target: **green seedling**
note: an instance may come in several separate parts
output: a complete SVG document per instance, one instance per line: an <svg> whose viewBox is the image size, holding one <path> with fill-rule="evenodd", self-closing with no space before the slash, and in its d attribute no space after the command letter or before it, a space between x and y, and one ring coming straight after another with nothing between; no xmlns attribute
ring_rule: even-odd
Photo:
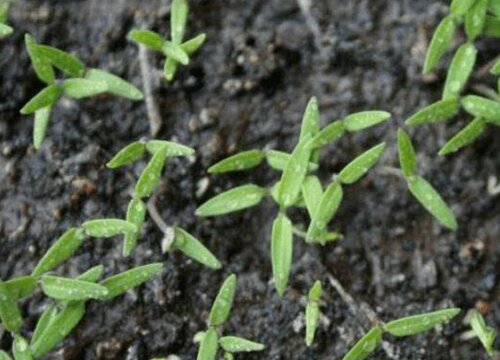
<svg viewBox="0 0 500 360"><path fill-rule="evenodd" d="M490 357L495 358L493 357L499 353L492 348L496 338L496 331L492 328L486 325L484 318L477 310L473 310L470 320L470 325L474 333L480 341L483 346Z"/></svg>
<svg viewBox="0 0 500 360"><path fill-rule="evenodd" d="M130 164L141 159L148 153L152 156L147 165L142 172L136 184L133 196L128 207L125 222L134 224L136 231L130 231L125 234L122 252L124 256L129 256L136 246L139 232L145 220L147 209L145 199L151 196L158 184L165 165L169 158L176 156L190 156L194 154L194 149L177 143L163 140L151 140L147 141L137 141L128 145L121 150L107 163L107 167L113 169ZM176 226L173 230L173 238L168 250L172 250L177 249L194 260L210 268L218 269L222 266L217 259L200 241L183 229Z"/></svg>
<svg viewBox="0 0 500 360"><path fill-rule="evenodd" d="M236 288L237 278L233 273L225 281L221 287L211 309L209 319L209 327L201 336L197 336L200 343L197 360L215 360L219 351L219 346L224 352L225 358L233 358L235 353L261 351L266 347L262 344L239 337L233 336L220 336L217 328L224 325L228 318L233 304Z"/></svg>
<svg viewBox="0 0 500 360"><path fill-rule="evenodd" d="M201 46L205 42L206 35L203 33L187 41L183 41L186 28L188 13L188 4L186 0L173 0L171 7L171 22L170 20L171 29L170 40L166 39L156 32L149 30L142 30L136 29L132 30L129 36L132 40L147 47L148 48L160 52L165 56L164 69L164 76L167 81L172 81L180 64L181 65L188 65L190 61L190 56L194 54Z"/></svg>
<svg viewBox="0 0 500 360"><path fill-rule="evenodd" d="M32 36L25 34L25 44L33 67L39 79L47 85L43 89L24 105L20 112L24 114L34 114L34 121L33 140L35 149L39 149L45 136L50 117L51 110L58 100L63 96L76 99L80 99L106 93L112 94L133 100L140 100L144 97L139 89L121 78L108 72L97 69L87 69L79 59L68 53L50 46L38 44ZM56 68L67 78L61 79L56 79Z"/></svg>
<svg viewBox="0 0 500 360"><path fill-rule="evenodd" d="M253 184L242 185L222 193L208 200L197 208L196 215L203 217L218 216L249 208L258 205L266 196L271 197L279 207L279 211L273 223L271 238L271 257L275 287L280 295L286 291L293 254L293 234L303 237L307 242L322 244L341 238L338 233L328 231L326 227L333 217L342 199L342 186L355 183L380 159L385 149L385 143L381 143L365 152L356 158L337 174L333 175L333 181L324 191L318 177L313 174L319 167L320 150L325 146L338 140L347 132L357 132L389 120L390 114L383 111L367 111L353 114L332 123L321 129L320 124L320 115L316 98L310 98L304 113L298 142L291 154L275 150L261 150L255 149L241 152L220 161L209 168L208 173L216 174L253 169L266 161L271 168L282 173L280 180L268 188ZM306 232L293 225L286 212L293 208L307 208L311 221Z"/></svg>
<svg viewBox="0 0 500 360"><path fill-rule="evenodd" d="M306 333L305 338L306 344L309 348L314 341L315 335L319 320L320 313L319 306L319 301L322 294L322 287L321 283L318 279L308 293L308 301L306 307L306 314L305 312L306 320Z"/></svg>
<svg viewBox="0 0 500 360"><path fill-rule="evenodd" d="M10 35L13 31L12 27L6 24L8 17L8 13L11 0L0 0L0 38Z"/></svg>
<svg viewBox="0 0 500 360"><path fill-rule="evenodd" d="M425 332L431 330L436 326L450 320L458 314L461 310L457 308L451 308L428 313L406 317L391 321L385 324L380 324L375 326L356 342L356 343L341 360L362 360L367 358L375 351L382 341L383 334L387 333L395 337L405 337Z"/></svg>
<svg viewBox="0 0 500 360"><path fill-rule="evenodd" d="M409 137L402 129L398 129L398 147L400 162L402 173L407 182L408 187L411 193L424 208L432 215L444 226L451 230L456 230L457 226L457 221L452 211L432 185L423 178L417 175L417 166L416 157L413 146Z"/></svg>

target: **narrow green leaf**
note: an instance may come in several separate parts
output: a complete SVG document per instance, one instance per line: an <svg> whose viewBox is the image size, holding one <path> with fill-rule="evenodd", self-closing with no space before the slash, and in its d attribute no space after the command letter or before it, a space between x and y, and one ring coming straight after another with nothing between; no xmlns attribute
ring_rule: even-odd
<svg viewBox="0 0 500 360"><path fill-rule="evenodd" d="M34 38L27 33L25 36L25 45L27 50L33 67L39 79L48 84L53 84L55 80L55 74L52 65L48 62L46 58L41 55L37 44Z"/></svg>
<svg viewBox="0 0 500 360"><path fill-rule="evenodd" d="M370 354L374 352L377 347L378 347L382 340L382 329L379 325L373 328L361 338L360 338L347 354L341 360L363 360L367 358Z"/></svg>
<svg viewBox="0 0 500 360"><path fill-rule="evenodd" d="M449 140L439 151L439 155L446 155L455 152L461 148L473 142L476 138L480 136L484 130L486 126L485 120L479 117L476 118Z"/></svg>
<svg viewBox="0 0 500 360"><path fill-rule="evenodd" d="M323 191L321 183L317 176L307 176L304 180L302 186L302 194L310 217L312 217L317 207L321 200L323 193Z"/></svg>
<svg viewBox="0 0 500 360"><path fill-rule="evenodd" d="M490 70L490 73L494 75L500 75L500 59L498 59L494 64Z"/></svg>
<svg viewBox="0 0 500 360"><path fill-rule="evenodd" d="M133 224L121 219L101 219L89 220L82 224L82 228L84 229L86 234L91 237L110 237L115 236L121 234L125 234L129 232L137 232L137 227Z"/></svg>
<svg viewBox="0 0 500 360"><path fill-rule="evenodd" d="M155 32L154 31L133 29L129 35L130 39L136 42L158 51L162 51L163 44L165 40L162 36Z"/></svg>
<svg viewBox="0 0 500 360"><path fill-rule="evenodd" d="M281 178L278 194L278 203L285 208L292 206L296 201L300 192L303 180L307 174L309 158L310 158L311 152L309 145L311 139L310 136L305 136L298 144L293 151Z"/></svg>
<svg viewBox="0 0 500 360"><path fill-rule="evenodd" d="M169 57L167 57L164 64L164 75L167 81L172 81L175 75L178 66L176 61L173 59Z"/></svg>
<svg viewBox="0 0 500 360"><path fill-rule="evenodd" d="M416 155L413 146L409 137L404 130L398 129L397 137L398 141L398 147L399 159L402 172L405 177L411 176L415 174L417 169Z"/></svg>
<svg viewBox="0 0 500 360"><path fill-rule="evenodd" d="M458 113L459 103L457 98L447 98L439 101L427 106L420 110L405 121L405 124L410 125L417 125L429 123L433 123L446 120L452 117Z"/></svg>
<svg viewBox="0 0 500 360"><path fill-rule="evenodd" d="M77 301L79 302L70 302L65 306L63 310L54 317L39 336L36 342L31 343L31 349L32 353L35 358L41 357L50 351L73 330L83 317L85 310L84 302Z"/></svg>
<svg viewBox="0 0 500 360"><path fill-rule="evenodd" d="M12 34L14 29L10 26L6 24L2 23L0 23L0 37L4 37L9 35Z"/></svg>
<svg viewBox="0 0 500 360"><path fill-rule="evenodd" d="M43 275L41 278L41 284L43 292L48 296L59 300L74 301L90 299L100 299L106 297L108 290L104 287L94 283L75 279L65 278L57 276L47 275Z"/></svg>
<svg viewBox="0 0 500 360"><path fill-rule="evenodd" d="M36 150L40 148L42 143L45 136L47 127L50 120L50 113L53 106L46 106L35 111L34 121L33 136L33 143Z"/></svg>
<svg viewBox="0 0 500 360"><path fill-rule="evenodd" d="M184 51L180 45L174 45L172 42L166 41L163 46L162 50L165 55L172 58L183 65L188 65L189 63L189 57L185 51Z"/></svg>
<svg viewBox="0 0 500 360"><path fill-rule="evenodd" d="M468 11L472 6L476 0L452 0L450 7L450 11L453 15L462 16L468 12Z"/></svg>
<svg viewBox="0 0 500 360"><path fill-rule="evenodd" d="M318 302L322 294L322 288L321 281L317 279L311 288L308 294L308 299L309 301Z"/></svg>
<svg viewBox="0 0 500 360"><path fill-rule="evenodd" d="M427 331L433 328L437 325L447 321L456 316L461 310L457 308L450 308L429 313L416 315L402 318L392 321L391 321L384 325L384 330L394 336L399 337L413 335Z"/></svg>
<svg viewBox="0 0 500 360"><path fill-rule="evenodd" d="M141 159L144 155L146 150L145 144L139 141L137 141L129 144L119 151L106 165L108 168L113 169L121 166L126 165Z"/></svg>
<svg viewBox="0 0 500 360"><path fill-rule="evenodd" d="M438 26L435 31L428 49L427 52L423 70L424 74L430 73L439 61L444 54L449 48L455 33L456 25L453 17L449 16L443 19Z"/></svg>
<svg viewBox="0 0 500 360"><path fill-rule="evenodd" d="M34 360L34 358L31 353L28 342L22 337L19 335L15 335L12 347L12 350L14 357L15 360Z"/></svg>
<svg viewBox="0 0 500 360"><path fill-rule="evenodd" d="M0 318L4 328L9 331L14 333L18 333L22 325L22 320L20 311L17 305L14 297L9 292L7 287L4 282L0 279Z"/></svg>
<svg viewBox="0 0 500 360"><path fill-rule="evenodd" d="M431 214L444 226L452 230L456 230L457 224L454 214L436 190L425 179L415 176L408 179L408 185L409 189L412 194L430 214Z"/></svg>
<svg viewBox="0 0 500 360"><path fill-rule="evenodd" d="M287 285L293 254L293 242L292 223L284 213L279 213L273 223L272 234L271 251L273 275L275 286L280 296L284 294Z"/></svg>
<svg viewBox="0 0 500 360"><path fill-rule="evenodd" d="M482 117L487 121L496 124L500 124L500 103L493 100L487 99L483 97L472 95L467 95L462 100L462 105L467 112L477 117Z"/></svg>
<svg viewBox="0 0 500 360"><path fill-rule="evenodd" d="M487 8L488 0L477 0L471 8L466 14L465 19L465 30L467 35L470 42L474 41L483 31L484 26L486 17Z"/></svg>
<svg viewBox="0 0 500 360"><path fill-rule="evenodd" d="M54 66L59 69L67 75L73 77L77 78L83 76L85 65L78 59L74 56L66 52L56 48L50 46L44 45L38 45L38 50L40 54L44 57Z"/></svg>
<svg viewBox="0 0 500 360"><path fill-rule="evenodd" d="M0 350L0 360L12 360L12 359L9 354L2 350Z"/></svg>
<svg viewBox="0 0 500 360"><path fill-rule="evenodd" d="M331 123L324 128L318 133L314 137L311 142L311 148L314 149L322 147L331 142L333 142L341 138L345 131L344 123L340 120Z"/></svg>
<svg viewBox="0 0 500 360"><path fill-rule="evenodd" d="M456 52L449 67L445 84L442 97L443 99L454 98L458 97L462 91L473 70L476 61L477 51L472 43L465 43Z"/></svg>
<svg viewBox="0 0 500 360"><path fill-rule="evenodd" d="M262 199L266 193L266 190L256 185L248 184L231 189L216 196L208 200L199 207L196 211L196 215L202 217L221 215L237 211L257 205Z"/></svg>
<svg viewBox="0 0 500 360"><path fill-rule="evenodd" d="M265 154L268 165L272 168L279 171L284 171L289 163L291 155L287 153L281 151L273 150L268 150ZM318 165L312 162L308 162L308 171L314 171L318 169Z"/></svg>
<svg viewBox="0 0 500 360"><path fill-rule="evenodd" d="M308 136L312 138L317 135L320 129L320 116L319 112L318 103L316 97L311 97L306 107L301 124L301 127L299 141L303 140Z"/></svg>
<svg viewBox="0 0 500 360"><path fill-rule="evenodd" d="M307 242L319 242L323 244L325 243L324 235L326 231L326 227L328 223L334 216L342 200L343 194L342 187L338 182L334 181L328 186L315 210L308 228L306 239Z"/></svg>
<svg viewBox="0 0 500 360"><path fill-rule="evenodd" d="M365 111L352 114L348 116L343 120L343 124L345 129L352 132L362 130L367 128L378 124L387 120L391 117L390 113L383 111Z"/></svg>
<svg viewBox="0 0 500 360"><path fill-rule="evenodd" d="M78 280L95 283L99 280L103 272L104 268L102 265L98 265L93 267L81 274L76 278Z"/></svg>
<svg viewBox="0 0 500 360"><path fill-rule="evenodd" d="M59 98L62 92L62 88L57 85L49 85L43 89L26 103L20 111L21 114L30 114L35 112L40 109L53 105Z"/></svg>
<svg viewBox="0 0 500 360"><path fill-rule="evenodd" d="M245 339L240 337L232 336L224 336L219 341L220 346L227 352L234 353L244 352L261 351L266 347L262 344Z"/></svg>
<svg viewBox="0 0 500 360"><path fill-rule="evenodd" d="M81 245L85 237L84 232L78 228L71 228L64 233L47 251L32 272L32 276L37 277L53 269L73 255Z"/></svg>
<svg viewBox="0 0 500 360"><path fill-rule="evenodd" d="M216 330L212 327L206 331L202 340L200 346L197 356L197 360L216 360L217 353L218 347L218 336Z"/></svg>
<svg viewBox="0 0 500 360"><path fill-rule="evenodd" d="M192 54L199 49L204 42L206 38L206 35L207 34L203 33L181 44L180 46L184 52L188 55Z"/></svg>
<svg viewBox="0 0 500 360"><path fill-rule="evenodd" d="M146 147L148 151L153 155L160 150L165 146L167 149L166 157L178 156L188 156L192 155L196 152L193 148L174 142L163 140L151 140L146 143Z"/></svg>
<svg viewBox="0 0 500 360"><path fill-rule="evenodd" d="M190 234L181 228L175 227L175 239L174 246L183 253L187 256L210 268L215 269L221 269L221 264L217 258L198 240Z"/></svg>
<svg viewBox="0 0 500 360"><path fill-rule="evenodd" d="M186 0L173 0L171 7L171 37L174 44L178 45L182 42L184 35L187 20L188 10L188 5Z"/></svg>
<svg viewBox="0 0 500 360"><path fill-rule="evenodd" d="M129 203L125 220L133 224L137 227L137 232L127 232L124 237L122 255L126 257L130 255L133 250L135 249L140 230L144 222L147 210L146 205L142 200L138 198L133 198Z"/></svg>
<svg viewBox="0 0 500 360"><path fill-rule="evenodd" d="M62 86L64 90L64 95L76 99L80 99L97 95L109 91L108 87L106 83L102 81L98 81L80 78L72 78L64 81Z"/></svg>
<svg viewBox="0 0 500 360"><path fill-rule="evenodd" d="M106 279L99 284L108 289L108 294L102 300L109 300L122 294L133 288L138 286L147 281L157 274L162 271L163 267L162 263L154 263L137 267L113 276Z"/></svg>
<svg viewBox="0 0 500 360"><path fill-rule="evenodd" d="M168 148L164 145L162 148L155 153L141 174L136 184L135 189L136 196L140 198L147 197L151 195L155 188L158 184L164 168L167 156L167 152Z"/></svg>
<svg viewBox="0 0 500 360"><path fill-rule="evenodd" d="M490 356L494 355L493 345L495 341L496 337L496 333L494 329L486 325L485 321L482 315L478 311L474 310L471 317L470 324L474 332Z"/></svg>
<svg viewBox="0 0 500 360"><path fill-rule="evenodd" d="M57 308L55 305L51 305L44 310L38 320L30 343L32 345L39 341L42 334L44 334L50 323L56 318L57 312Z"/></svg>
<svg viewBox="0 0 500 360"><path fill-rule="evenodd" d="M484 30L483 28L483 33L485 36L494 37L500 37L500 18L498 17L491 16L487 15L485 19Z"/></svg>
<svg viewBox="0 0 500 360"><path fill-rule="evenodd" d="M209 318L209 322L211 326L217 326L221 325L226 322L229 316L233 303L237 282L237 278L235 274L231 274L224 282L219 290L218 294L213 303L210 314Z"/></svg>
<svg viewBox="0 0 500 360"><path fill-rule="evenodd" d="M253 168L257 166L261 163L264 158L265 154L262 150L255 149L241 152L226 158L222 160L211 166L207 171L212 174L246 170Z"/></svg>
<svg viewBox="0 0 500 360"><path fill-rule="evenodd" d="M37 285L37 279L32 276L22 276L20 277L14 278L4 282L6 288L11 297L14 301L31 295L36 289Z"/></svg>
<svg viewBox="0 0 500 360"><path fill-rule="evenodd" d="M306 344L309 348L313 344L317 327L318 325L320 312L319 311L319 306L317 302L309 302L306 306L306 315L305 313L306 321L306 333L305 338Z"/></svg>
<svg viewBox="0 0 500 360"><path fill-rule="evenodd" d="M362 154L357 157L342 169L342 170L339 174L339 179L341 183L346 184L352 184L359 180L363 176L371 169L380 158L384 151L386 146L385 141L371 148Z"/></svg>
<svg viewBox="0 0 500 360"><path fill-rule="evenodd" d="M126 81L120 77L108 72L102 70L96 69L88 69L85 75L86 79L98 82L104 82L107 86L107 92L122 97L133 100L142 100L144 96L140 90L136 87L130 83Z"/></svg>

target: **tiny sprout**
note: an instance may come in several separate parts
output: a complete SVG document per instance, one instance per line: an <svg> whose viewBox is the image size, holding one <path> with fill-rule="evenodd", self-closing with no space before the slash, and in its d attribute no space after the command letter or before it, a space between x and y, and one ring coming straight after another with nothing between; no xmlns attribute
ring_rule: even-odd
<svg viewBox="0 0 500 360"><path fill-rule="evenodd" d="M134 100L140 100L144 97L136 87L117 76L102 70L94 69L86 69L84 64L79 59L68 53L50 46L37 44L33 37L26 33L25 44L33 67L39 79L48 85L26 103L20 111L23 114L35 114L33 137L35 149L39 149L44 138L50 117L50 111L61 96L67 96L76 99L80 99L104 93L108 93ZM68 78L57 82L54 69L58 69Z"/></svg>
<svg viewBox="0 0 500 360"><path fill-rule="evenodd" d="M198 50L205 41L206 35L203 33L187 41L183 42L188 13L188 5L186 0L173 0L171 8L171 40L166 40L158 33L148 30L143 30L133 29L129 35L130 39L151 49L163 53L166 57L164 65L164 75L167 81L172 81L177 70L178 64L185 65L189 64L191 55Z"/></svg>
<svg viewBox="0 0 500 360"><path fill-rule="evenodd" d="M450 46L456 30L456 26L454 18L449 16L442 20L436 29L434 33L426 55L423 71L424 74L430 73L432 71L439 61L449 48Z"/></svg>
<svg viewBox="0 0 500 360"><path fill-rule="evenodd" d="M87 281L72 279L49 275L43 275L41 278L41 284L43 292L49 297L59 300L72 301L92 299L99 299L103 298L108 294L108 290L104 287Z"/></svg>
<svg viewBox="0 0 500 360"><path fill-rule="evenodd" d="M406 178L408 187L411 193L426 210L431 214L444 226L452 230L456 230L457 224L455 217L452 211L445 202L440 195L432 186L432 185L423 178L413 174L416 170L415 160L415 156L413 151L413 147L409 138L404 131L400 129L398 133L398 143L400 160L400 164L403 174Z"/></svg>
<svg viewBox="0 0 500 360"><path fill-rule="evenodd" d="M459 96L467 81L471 74L475 64L477 55L477 50L472 43L465 43L456 52L449 67L442 97L443 99L454 98Z"/></svg>
<svg viewBox="0 0 500 360"><path fill-rule="evenodd" d="M427 331L442 323L449 321L459 313L461 309L455 308L449 308L428 313L406 317L391 321L383 325L378 325L373 328L360 339L341 360L362 360L367 358L370 354L374 352L381 342L383 333L388 333L396 337L400 337L413 335Z"/></svg>
<svg viewBox="0 0 500 360"><path fill-rule="evenodd" d="M457 98L452 97L437 102L427 106L420 110L405 121L406 125L419 125L429 123L433 123L442 121L447 120L454 116L458 113L459 106L459 102Z"/></svg>
<svg viewBox="0 0 500 360"><path fill-rule="evenodd" d="M486 127L486 123L484 119L480 117L477 117L448 141L439 151L439 155L446 155L455 152L461 148L473 142L477 138L481 135Z"/></svg>
<svg viewBox="0 0 500 360"><path fill-rule="evenodd" d="M204 333L197 333L196 340L200 342L200 346L198 351L197 360L216 360L219 346L225 351L225 357L230 356L231 358L233 353L241 352L260 351L266 347L261 344L242 338L234 336L224 336L219 338L216 327L224 324L228 319L233 303L236 287L237 277L232 273L225 281L221 287L211 309L209 320L209 328Z"/></svg>
<svg viewBox="0 0 500 360"><path fill-rule="evenodd" d="M308 300L306 308L306 334L305 338L307 347L310 347L314 341L316 331L318 324L320 314L319 309L319 302L322 292L322 288L321 283L318 279L308 293Z"/></svg>
<svg viewBox="0 0 500 360"><path fill-rule="evenodd" d="M496 331L492 328L486 325L484 318L477 310L473 310L472 315L470 320L470 324L474 332L484 347L487 352L489 356L493 356L495 353L493 347L496 337Z"/></svg>
<svg viewBox="0 0 500 360"><path fill-rule="evenodd" d="M227 158L211 166L207 171L212 174L217 173L224 173L229 172L246 170L251 169L257 166L261 163L265 156L264 152L260 150L248 150L234 155Z"/></svg>
<svg viewBox="0 0 500 360"><path fill-rule="evenodd" d="M273 223L271 246L271 252L273 275L275 286L280 296L284 294L288 280L293 254L293 239L292 224L288 217L284 213L279 213Z"/></svg>
<svg viewBox="0 0 500 360"><path fill-rule="evenodd" d="M137 227L133 224L127 221L119 219L98 219L94 220L90 220L83 223L82 227L87 235L91 237L111 237L122 234L124 235L131 232L134 233L138 231Z"/></svg>

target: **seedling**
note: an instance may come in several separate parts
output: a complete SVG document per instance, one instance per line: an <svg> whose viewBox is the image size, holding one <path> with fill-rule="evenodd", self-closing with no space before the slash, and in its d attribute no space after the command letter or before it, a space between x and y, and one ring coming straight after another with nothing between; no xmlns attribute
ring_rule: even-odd
<svg viewBox="0 0 500 360"><path fill-rule="evenodd" d="M91 68L86 69L84 64L76 57L66 52L50 46L38 44L32 36L26 34L25 43L34 69L39 79L48 85L26 103L20 112L24 114L35 114L33 134L34 149L39 149L43 141L50 118L51 109L63 95L74 99L80 99L104 93L108 93L133 100L142 100L143 94L136 87L121 78L106 71ZM60 70L67 78L60 80L56 78L55 69Z"/></svg>
<svg viewBox="0 0 500 360"><path fill-rule="evenodd" d="M10 3L12 1L8 0L0 0L0 38L10 35L13 31L12 27L6 24L8 16L8 12Z"/></svg>
<svg viewBox="0 0 500 360"><path fill-rule="evenodd" d="M424 208L432 215L444 226L451 230L456 230L457 226L457 221L452 211L439 194L427 180L417 175L417 166L416 157L413 146L409 137L402 129L398 129L398 145L400 164L403 175L407 182L408 187L411 193Z"/></svg>
<svg viewBox="0 0 500 360"><path fill-rule="evenodd" d="M129 36L134 41L145 46L150 49L160 52L165 55L164 70L164 76L167 81L172 81L174 77L179 65L188 65L190 61L190 56L196 52L201 46L207 36L203 33L187 41L183 42L188 14L188 4L186 0L173 0L171 8L171 22L170 20L171 29L170 40L167 40L157 33L150 30L140 30L136 29L132 30Z"/></svg>
<svg viewBox="0 0 500 360"><path fill-rule="evenodd" d="M174 142L159 140L150 140L148 141L137 141L130 144L121 150L107 163L107 167L112 169L120 167L142 159L148 152L152 155L151 159L141 174L135 186L133 197L129 204L126 216L126 222L133 224L138 230L134 232L130 231L125 235L123 245L123 255L128 257L136 246L139 232L145 220L147 207L145 201L151 195L158 184L166 162L170 157L179 156L189 156L194 154L194 149ZM222 266L215 256L198 240L182 228L178 227L174 227L171 241L167 246L167 250L177 249L189 257L201 263L210 268L218 269Z"/></svg>
<svg viewBox="0 0 500 360"><path fill-rule="evenodd" d="M306 334L305 339L307 347L310 347L314 341L316 331L318 324L320 314L319 307L319 301L322 294L322 286L320 281L318 279L310 290L308 296L308 300L306 308Z"/></svg>
<svg viewBox="0 0 500 360"><path fill-rule="evenodd" d="M209 319L209 327L205 332L197 335L197 339L200 341L200 345L197 357L197 360L215 360L219 351L219 347L223 349L225 359L233 359L235 353L259 351L264 350L265 345L235 336L220 336L218 329L226 323L232 307L235 293L237 280L236 275L232 274L225 281L221 287L211 309Z"/></svg>
<svg viewBox="0 0 500 360"><path fill-rule="evenodd" d="M477 310L473 310L470 320L470 324L473 331L484 347L490 357L494 358L498 353L493 349L493 345L495 341L496 337L496 331L492 328L486 325L484 318Z"/></svg>
<svg viewBox="0 0 500 360"><path fill-rule="evenodd" d="M458 26L463 23L468 40L457 49L449 66L441 100L425 107L406 120L407 125L418 125L444 121L456 116L461 108L474 117L472 121L452 138L440 149L439 154L444 155L450 154L471 143L480 136L488 124L499 126L500 122L499 110L500 106L500 95L493 89L484 89L482 93L491 98L473 95L462 96L461 94L467 83L473 71L478 53L473 43L479 36L500 37L500 12L498 1L478 0L452 0L450 8L450 14L441 21L434 34L426 56L423 73L430 73L450 47ZM500 75L500 60L491 69L492 74L496 76Z"/></svg>
<svg viewBox="0 0 500 360"><path fill-rule="evenodd" d="M348 353L341 360L361 360L365 359L373 353L382 341L383 334L387 333L395 337L404 337L413 335L428 331L440 324L449 321L458 314L461 310L457 308L450 308L428 313L401 318L384 324L379 324L374 327L358 340Z"/></svg>
<svg viewBox="0 0 500 360"><path fill-rule="evenodd" d="M307 243L322 244L339 239L341 235L335 232L329 232L326 227L333 217L342 200L342 187L356 182L372 168L382 155L385 149L385 143L380 143L357 157L333 177L332 181L324 191L318 177L312 174L320 167L318 162L321 148L339 139L346 132L354 132L365 129L385 121L390 117L389 113L382 111L366 111L350 115L343 119L333 122L320 130L320 115L316 98L311 98L307 106L303 117L299 140L291 154L273 150L266 151L257 149L245 151L229 157L217 163L208 169L208 173L222 173L252 169L259 165L266 159L269 166L273 169L282 172L281 179L268 189L254 184L247 184L231 189L208 200L197 209L196 214L202 217L217 216L245 209L257 205L267 196L271 197L280 209L273 223L271 239L271 255L275 287L280 295L284 293L288 280L293 254L293 234L303 237ZM311 221L306 233L293 225L286 213L288 209L305 207L308 211Z"/></svg>

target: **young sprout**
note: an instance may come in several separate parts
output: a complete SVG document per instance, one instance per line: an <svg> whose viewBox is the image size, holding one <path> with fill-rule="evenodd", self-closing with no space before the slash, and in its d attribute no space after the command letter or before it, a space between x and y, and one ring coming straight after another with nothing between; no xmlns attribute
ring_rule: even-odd
<svg viewBox="0 0 500 360"><path fill-rule="evenodd" d="M140 90L120 77L99 69L86 69L84 64L76 57L66 52L50 46L38 44L32 36L25 34L25 44L33 67L39 79L46 84L45 88L28 101L20 111L23 114L34 114L35 118L34 122L33 139L35 149L39 149L43 141L50 118L50 111L60 97L65 96L76 99L80 99L97 95L103 93L108 93L133 100L140 100L144 97ZM66 78L61 80L56 79L55 69L59 70Z"/></svg>
<svg viewBox="0 0 500 360"><path fill-rule="evenodd" d="M197 360L216 360L219 346L224 350L226 359L229 355L231 359L234 353L260 351L266 347L262 344L258 343L240 337L232 336L225 336L219 337L217 327L221 326L227 321L233 304L236 288L237 278L233 273L225 281L221 287L215 300L212 306L209 318L209 328L201 336L200 346L198 351Z"/></svg>
<svg viewBox="0 0 500 360"><path fill-rule="evenodd" d="M170 20L171 29L170 40L167 40L157 33L150 30L140 30L136 29L132 30L129 36L134 41L151 49L165 54L164 71L164 75L167 81L172 81L179 65L188 65L190 61L190 56L198 50L205 40L206 35L203 33L187 41L183 42L188 14L188 5L186 0L173 0L171 7L171 22Z"/></svg>
<svg viewBox="0 0 500 360"><path fill-rule="evenodd" d="M316 331L318 324L320 314L319 307L319 301L322 294L322 287L321 283L318 279L308 293L308 300L306 308L306 333L305 338L306 344L309 348L314 341Z"/></svg>
<svg viewBox="0 0 500 360"><path fill-rule="evenodd" d="M400 162L402 173L406 180L409 189L411 193L424 208L432 215L444 226L451 230L456 230L457 226L456 219L452 211L432 185L423 178L417 175L416 156L410 138L402 129L398 129L398 147Z"/></svg>
<svg viewBox="0 0 500 360"><path fill-rule="evenodd" d="M461 311L457 308L450 308L427 313L406 317L391 321L382 325L377 325L357 341L355 345L351 349L341 360L361 360L365 359L375 351L382 341L382 337L384 333L388 333L393 336L398 337L404 337L428 331L432 329L436 326L450 320Z"/></svg>
<svg viewBox="0 0 500 360"><path fill-rule="evenodd" d="M122 252L124 256L129 256L136 246L140 230L144 223L147 210L145 199L150 197L160 180L161 175L168 159L175 156L190 156L194 154L194 149L178 143L162 140L151 140L147 141L137 141L130 144L121 150L107 163L107 167L113 169L130 164L141 159L148 153L152 155L150 160L142 172L135 186L133 197L128 206L125 221L134 225L136 231L131 231L126 233L124 239ZM210 268L218 269L222 266L215 256L198 240L186 231L176 226L173 230L173 239L170 248L179 250L187 256L200 263Z"/></svg>
<svg viewBox="0 0 500 360"><path fill-rule="evenodd" d="M483 345L489 356L494 357L495 353L496 353L493 348L494 343L496 338L496 331L492 328L486 325L484 318L477 310L473 310L472 315L470 320L470 324L475 334Z"/></svg>
<svg viewBox="0 0 500 360"><path fill-rule="evenodd" d="M320 117L317 100L313 97L309 101L303 114L299 139L291 154L275 150L260 150L254 149L241 152L220 161L209 168L209 173L224 173L252 169L260 165L265 158L269 167L282 172L280 180L268 188L252 184L242 185L219 194L203 203L196 211L197 216L205 217L222 215L256 206L268 195L275 201L280 209L273 223L271 238L271 255L274 283L279 294L283 295L287 287L293 254L293 234L299 235L308 242L322 244L341 238L338 233L330 232L325 228L334 215L342 199L342 185L354 184L379 160L385 149L385 143L379 144L359 156L346 166L334 179L324 192L319 178L311 174L318 170L320 150L324 146L339 139L346 132L357 132L389 120L390 114L383 111L366 111L353 114L332 123L321 129L320 124ZM295 227L287 215L287 211L292 208L306 208L311 219L307 232L302 231Z"/></svg>
<svg viewBox="0 0 500 360"><path fill-rule="evenodd" d="M10 0L0 0L0 38L10 35L13 31L12 27L6 24L8 16L8 12L9 8Z"/></svg>

